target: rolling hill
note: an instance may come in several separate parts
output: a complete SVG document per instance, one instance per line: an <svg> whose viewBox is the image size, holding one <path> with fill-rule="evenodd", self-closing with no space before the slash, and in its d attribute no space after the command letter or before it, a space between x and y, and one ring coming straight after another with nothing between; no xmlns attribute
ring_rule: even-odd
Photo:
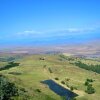
<svg viewBox="0 0 100 100"><path fill-rule="evenodd" d="M11 57L15 58L16 59L11 59L10 62L19 63L19 65L6 69L0 70L0 76L1 74L7 78L10 82L15 83L19 90L19 95L12 98L15 100L65 100L67 99L63 96L58 95L56 92L51 89L50 90L50 86L46 84L44 84L41 82L48 80L52 80L58 84L62 87L77 94L77 96L73 99L78 100L100 100L100 78L100 74L97 73L90 70L87 70L75 65L74 62L80 61L81 62L88 65L92 65L96 64L100 65L100 63L96 58L92 59L83 58L79 57L71 56L66 56L62 54L38 54L28 55L24 55L18 58L18 54L15 54L17 55L17 59L15 55L8 54L4 55L1 55L1 57L6 57L4 58ZM91 79L94 80L92 84L95 90L95 93L91 94L89 94L85 92L86 88L86 86L84 85L87 79ZM0 64L0 66L3 67L7 66L9 63L9 61L2 61L1 59ZM98 59L100 59L99 57Z"/></svg>

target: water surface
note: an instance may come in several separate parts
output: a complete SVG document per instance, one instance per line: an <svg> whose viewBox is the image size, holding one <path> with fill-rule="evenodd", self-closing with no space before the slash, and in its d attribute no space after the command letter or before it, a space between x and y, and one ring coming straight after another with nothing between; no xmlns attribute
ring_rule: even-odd
<svg viewBox="0 0 100 100"><path fill-rule="evenodd" d="M61 86L52 80L46 80L41 83L43 83L48 85L51 90L60 96L62 96L66 97L66 100L71 100L71 98L73 98L79 95L77 95L77 94Z"/></svg>

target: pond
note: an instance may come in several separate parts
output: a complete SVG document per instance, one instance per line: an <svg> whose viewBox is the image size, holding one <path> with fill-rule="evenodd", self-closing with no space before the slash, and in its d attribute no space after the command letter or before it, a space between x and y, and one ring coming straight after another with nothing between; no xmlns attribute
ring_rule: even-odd
<svg viewBox="0 0 100 100"><path fill-rule="evenodd" d="M78 96L77 94L63 87L52 80L46 80L41 82L49 86L50 89L54 92L60 96L62 96L66 97L66 100L70 100L75 97Z"/></svg>

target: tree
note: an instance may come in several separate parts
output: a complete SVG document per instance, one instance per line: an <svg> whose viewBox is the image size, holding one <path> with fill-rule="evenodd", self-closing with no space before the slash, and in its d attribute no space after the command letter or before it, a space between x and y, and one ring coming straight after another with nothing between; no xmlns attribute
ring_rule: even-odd
<svg viewBox="0 0 100 100"><path fill-rule="evenodd" d="M89 85L89 82L87 80L84 85L87 86Z"/></svg>
<svg viewBox="0 0 100 100"><path fill-rule="evenodd" d="M92 94L95 93L95 89L91 86L93 85L88 85L86 91L88 94Z"/></svg>
<svg viewBox="0 0 100 100"><path fill-rule="evenodd" d="M14 96L18 95L18 90L14 83L9 82L4 76L0 75L0 100L10 100L11 97Z"/></svg>
<svg viewBox="0 0 100 100"><path fill-rule="evenodd" d="M87 89L85 91L86 93L91 94L95 93L95 89L92 87L92 83L90 83L94 81L91 79L87 79L85 82L85 86L87 86Z"/></svg>

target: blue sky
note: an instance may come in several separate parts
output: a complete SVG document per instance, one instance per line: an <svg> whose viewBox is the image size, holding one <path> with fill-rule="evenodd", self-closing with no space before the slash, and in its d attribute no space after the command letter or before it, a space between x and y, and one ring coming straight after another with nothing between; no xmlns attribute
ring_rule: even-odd
<svg viewBox="0 0 100 100"><path fill-rule="evenodd" d="M100 0L0 0L0 45L5 45L10 44L8 45L14 44L12 45L25 44L33 44L50 43L58 43L77 42L95 39L100 39Z"/></svg>

